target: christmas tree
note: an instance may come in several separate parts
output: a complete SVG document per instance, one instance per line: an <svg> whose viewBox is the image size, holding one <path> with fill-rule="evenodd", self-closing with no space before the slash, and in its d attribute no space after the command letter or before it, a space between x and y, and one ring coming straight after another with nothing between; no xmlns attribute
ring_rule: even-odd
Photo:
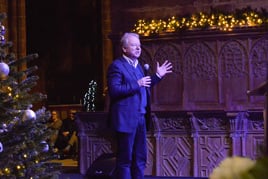
<svg viewBox="0 0 268 179"><path fill-rule="evenodd" d="M9 52L12 45L10 42L6 42L4 37L5 29L2 23L6 16L5 14L0 14L0 178L25 178L29 179L42 178L51 178L59 173L59 164L51 162L50 161L56 157L48 144L49 137L51 132L47 125L51 115L44 107L34 110L35 104L38 104L46 99L46 95L37 92L33 92L32 88L37 84L38 77L33 73L37 70L37 66L27 67L30 61L37 59L38 55L36 54L32 54L20 59L16 59L15 55Z"/></svg>

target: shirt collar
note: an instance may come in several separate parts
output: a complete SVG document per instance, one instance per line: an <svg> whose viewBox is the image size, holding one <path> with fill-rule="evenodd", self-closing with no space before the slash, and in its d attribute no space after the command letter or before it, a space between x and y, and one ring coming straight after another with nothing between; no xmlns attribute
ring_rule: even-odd
<svg viewBox="0 0 268 179"><path fill-rule="evenodd" d="M128 63L136 68L138 64L138 59L134 60L131 59L125 55L122 56L126 59Z"/></svg>

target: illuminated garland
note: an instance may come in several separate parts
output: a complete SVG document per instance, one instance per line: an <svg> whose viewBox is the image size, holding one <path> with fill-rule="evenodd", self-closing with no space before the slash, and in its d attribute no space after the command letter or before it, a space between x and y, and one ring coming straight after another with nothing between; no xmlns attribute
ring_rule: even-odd
<svg viewBox="0 0 268 179"><path fill-rule="evenodd" d="M205 13L201 12L197 14L193 14L187 17L176 17L174 16L165 20L160 19L158 20L153 19L149 20L139 19L135 25L132 31L137 33L143 36L148 36L156 34L165 33L170 33L178 32L184 30L197 30L206 29L226 31L231 31L235 28L254 27L266 25L268 24L268 14L265 9L260 10L262 11L253 10L249 7L241 10L236 10L235 14L226 13L213 10L209 13Z"/></svg>
<svg viewBox="0 0 268 179"><path fill-rule="evenodd" d="M95 111L96 106L95 105L96 94L97 86L97 82L96 82L93 80L91 80L89 84L89 88L87 92L85 93L84 98L83 104L85 108L86 111Z"/></svg>

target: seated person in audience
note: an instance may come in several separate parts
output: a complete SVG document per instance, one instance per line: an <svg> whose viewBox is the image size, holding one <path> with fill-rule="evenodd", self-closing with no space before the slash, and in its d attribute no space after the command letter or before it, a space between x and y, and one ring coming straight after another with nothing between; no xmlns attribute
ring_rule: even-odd
<svg viewBox="0 0 268 179"><path fill-rule="evenodd" d="M51 113L52 117L51 115L51 120L48 125L49 128L52 129L52 133L49 140L50 147L52 148L54 152L57 152L57 148L56 150L55 147L58 136L59 131L62 126L63 123L59 116L58 112L56 111L52 111Z"/></svg>
<svg viewBox="0 0 268 179"><path fill-rule="evenodd" d="M66 155L75 156L77 155L78 149L78 142L76 126L74 119L75 110L70 110L69 113L69 117L65 119L63 119L63 123L59 131L58 137L55 145L59 150L61 152Z"/></svg>

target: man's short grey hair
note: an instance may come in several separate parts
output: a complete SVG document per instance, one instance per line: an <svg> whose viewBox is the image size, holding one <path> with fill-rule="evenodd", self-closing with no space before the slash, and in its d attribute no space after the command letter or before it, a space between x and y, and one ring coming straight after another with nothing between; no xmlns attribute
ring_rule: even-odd
<svg viewBox="0 0 268 179"><path fill-rule="evenodd" d="M133 36L139 38L139 34L131 32L126 32L126 34L125 32L121 38L120 42L122 47L123 47L127 46L128 42L128 38L131 36Z"/></svg>

